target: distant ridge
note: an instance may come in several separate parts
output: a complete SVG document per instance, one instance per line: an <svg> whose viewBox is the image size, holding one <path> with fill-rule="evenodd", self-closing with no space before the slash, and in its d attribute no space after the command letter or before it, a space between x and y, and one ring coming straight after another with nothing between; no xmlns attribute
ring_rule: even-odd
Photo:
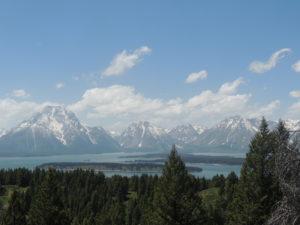
<svg viewBox="0 0 300 225"><path fill-rule="evenodd" d="M248 119L240 116L232 116L221 121L211 128L208 128L197 125L186 124L177 126L172 129L167 130L153 125L146 121L141 121L136 123L132 123L129 127L125 129L121 135L116 137L122 147L126 150L144 151L148 152L149 150L164 151L168 151L171 145L175 143L177 146L179 151L188 152L219 152L223 153L230 152L246 153L248 150L248 146L252 138L259 129L261 119L257 118ZM288 129L292 130L300 127L300 121L291 120L287 120L286 124ZM273 121L268 121L270 129L274 129L278 123Z"/></svg>
<svg viewBox="0 0 300 225"><path fill-rule="evenodd" d="M209 128L191 124L185 124L177 126L172 129L164 129L156 126L147 121L143 121L131 123L122 133L108 132L101 127L89 127L82 125L74 113L61 106L47 106L41 111L9 131L0 130L0 155L14 156L33 155L74 154L95 153L105 153L126 151L151 153L154 152L164 152L169 151L172 144L176 144L179 151L186 152L202 152L241 153L247 152L250 140L259 129L260 119L247 119L240 116L236 116L230 117L221 121L214 126ZM291 130L300 130L300 121L294 120L286 120L286 127ZM270 129L274 129L277 123L269 120Z"/></svg>

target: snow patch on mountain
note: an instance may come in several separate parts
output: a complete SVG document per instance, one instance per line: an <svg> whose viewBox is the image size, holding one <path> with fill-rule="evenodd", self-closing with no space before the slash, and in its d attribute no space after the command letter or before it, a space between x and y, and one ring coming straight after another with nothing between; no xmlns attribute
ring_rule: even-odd
<svg viewBox="0 0 300 225"><path fill-rule="evenodd" d="M4 136L0 138L0 151L7 151L7 149L15 149L15 152L36 152L40 151L47 152L60 152L66 150L76 152L87 153L109 151L115 151L120 150L120 146L103 128L99 127L92 128L82 125L74 113L61 106L47 106L40 112L36 114L31 118L23 122L11 130Z"/></svg>
<svg viewBox="0 0 300 225"><path fill-rule="evenodd" d="M300 121L298 120L296 120L288 119L284 121L286 128L291 131L295 131L300 130Z"/></svg>
<svg viewBox="0 0 300 225"><path fill-rule="evenodd" d="M220 147L222 146L238 150L243 150L247 149L251 139L259 129L260 119L251 119L243 118L240 116L235 116L226 119L220 122L211 128L206 130L201 134L199 138L195 143L196 144L204 146Z"/></svg>
<svg viewBox="0 0 300 225"><path fill-rule="evenodd" d="M207 128L207 127L200 125L193 125L193 127L197 132L199 135L203 133Z"/></svg>
<svg viewBox="0 0 300 225"><path fill-rule="evenodd" d="M256 124L257 119L249 119L243 118L240 116L233 116L235 117L231 117L222 121L215 126L215 128L219 129L234 130L241 129L245 129L251 132L256 132L258 131L257 122Z"/></svg>
<svg viewBox="0 0 300 225"><path fill-rule="evenodd" d="M250 119L239 116L230 117L221 121L211 128L207 128L199 125L183 124L170 129L161 128L146 121L135 122L129 125L122 133L107 131L101 127L90 127L82 125L74 113L61 106L47 106L43 110L27 120L21 123L16 127L8 131L0 130L0 153L8 149L12 152L36 152L43 151L43 153L52 151L56 153L59 152L71 151L83 153L98 152L112 152L124 150L131 150L153 152L169 151L173 143L176 145L180 151L191 151L195 152L208 151L216 151L232 149L236 151L247 151L250 142L252 138L259 129L261 118L256 118ZM300 121L296 120L285 120L286 127L290 130L300 130ZM272 121L268 121L270 130L276 129L277 122Z"/></svg>
<svg viewBox="0 0 300 225"><path fill-rule="evenodd" d="M188 125L180 125L172 129L168 134L175 140L176 144L185 144L193 142L199 138L199 134L191 124L186 124Z"/></svg>
<svg viewBox="0 0 300 225"><path fill-rule="evenodd" d="M126 149L140 149L144 148L147 149L151 149L159 151L160 150L164 150L169 144L168 140L168 135L163 128L160 128L151 124L147 121L139 121L141 122L136 122L129 125L122 133L118 138L120 145Z"/></svg>
<svg viewBox="0 0 300 225"><path fill-rule="evenodd" d="M4 129L0 129L0 138L6 134L7 132L8 131Z"/></svg>
<svg viewBox="0 0 300 225"><path fill-rule="evenodd" d="M29 128L34 129L40 128L46 132L52 133L63 145L70 145L77 137L82 135L88 137L87 133L88 133L87 129L82 125L81 125L79 121L73 112L69 111L61 106L47 106L39 113L38 113L29 120L25 121L18 126L13 132L19 132L20 130Z"/></svg>

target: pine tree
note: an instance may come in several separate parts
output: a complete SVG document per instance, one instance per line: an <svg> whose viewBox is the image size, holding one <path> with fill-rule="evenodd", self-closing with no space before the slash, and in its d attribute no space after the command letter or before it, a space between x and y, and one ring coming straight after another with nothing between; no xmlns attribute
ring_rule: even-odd
<svg viewBox="0 0 300 225"><path fill-rule="evenodd" d="M62 201L60 198L61 196L61 188L58 181L58 177L55 171L49 170L47 174L45 179L39 188L33 199L33 201L29 211L28 220L28 225L66 225L70 224L70 222L66 212L64 209Z"/></svg>
<svg viewBox="0 0 300 225"><path fill-rule="evenodd" d="M95 219L95 223L93 224L100 225L125 225L125 216L126 218L125 206L123 202L121 202L117 199L118 200L112 201L107 203L103 211L97 214Z"/></svg>
<svg viewBox="0 0 300 225"><path fill-rule="evenodd" d="M126 225L139 225L140 223L141 218L141 214L140 209L138 203L135 199L130 199L128 202L126 217Z"/></svg>
<svg viewBox="0 0 300 225"><path fill-rule="evenodd" d="M199 196L192 186L192 181L183 161L182 161L175 148L173 145L169 158L164 167L162 175L159 181L158 187L155 194L154 207L153 206L154 212L150 223L148 220L148 224L173 225L191 225L204 224L206 217L202 208L201 204L201 200Z"/></svg>
<svg viewBox="0 0 300 225"><path fill-rule="evenodd" d="M110 211L111 224L114 225L124 225L125 223L125 208L122 202L118 201L116 202L115 202Z"/></svg>
<svg viewBox="0 0 300 225"><path fill-rule="evenodd" d="M4 195L5 193L5 189L2 185L0 181L0 196Z"/></svg>
<svg viewBox="0 0 300 225"><path fill-rule="evenodd" d="M237 175L233 172L231 172L227 177L226 179L224 193L224 202L227 207L227 204L232 201L234 192L237 184L238 183L238 179Z"/></svg>
<svg viewBox="0 0 300 225"><path fill-rule="evenodd" d="M278 183L274 173L275 149L275 144L274 134L269 131L267 121L263 118L261 123L259 132L254 137L250 144L250 150L246 157L245 161L241 170L241 176L233 200L229 206L228 215L228 220L227 224L234 225L260 225L264 224L270 214L272 208L277 200L275 196L278 196Z"/></svg>

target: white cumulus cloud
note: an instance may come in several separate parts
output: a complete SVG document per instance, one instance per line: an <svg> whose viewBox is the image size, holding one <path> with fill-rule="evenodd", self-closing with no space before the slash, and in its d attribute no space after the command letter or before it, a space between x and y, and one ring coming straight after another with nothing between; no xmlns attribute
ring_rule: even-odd
<svg viewBox="0 0 300 225"><path fill-rule="evenodd" d="M291 51L292 50L288 48L285 48L281 49L272 54L270 58L265 62L259 61L254 61L250 64L249 69L251 71L254 73L258 73L259 74L264 73L270 70L276 66L280 60L281 59L288 55Z"/></svg>
<svg viewBox="0 0 300 225"><path fill-rule="evenodd" d="M17 90L13 90L11 95L14 97L19 98L25 98L30 96L30 94L29 94L23 89L15 89Z"/></svg>
<svg viewBox="0 0 300 225"><path fill-rule="evenodd" d="M247 117L262 116L272 116L279 106L280 102L276 100L264 105L256 105L251 102L251 93L240 93L239 88L244 81L241 77L233 81L225 83L215 90L204 90L189 98L185 99L177 97L166 99L147 97L135 89L134 87L121 85L114 85L106 87L99 87L86 90L80 99L66 107L75 112L83 124L94 126L103 126L106 128L114 127L120 129L126 127L129 123L139 120L147 120L158 125L169 128L184 123L192 123L197 124L210 125L229 116L240 114ZM27 119L34 113L40 110L47 105L59 105L56 103L47 102L39 103L20 99L6 98L0 99L0 128L10 128ZM300 114L300 103L292 105L289 110Z"/></svg>
<svg viewBox="0 0 300 225"><path fill-rule="evenodd" d="M294 64L292 65L292 69L296 72L300 72L300 60L298 61Z"/></svg>
<svg viewBox="0 0 300 225"><path fill-rule="evenodd" d="M289 93L291 97L298 98L300 97L300 90L294 90Z"/></svg>
<svg viewBox="0 0 300 225"><path fill-rule="evenodd" d="M208 125L230 116L239 114L247 116L253 114L260 116L265 113L269 115L278 107L279 102L275 101L265 105L259 106L255 106L250 102L251 94L238 94L238 87L244 82L241 77L233 81L225 83L219 87L216 91L210 90L205 90L194 96L185 100L180 98L174 98L167 100L156 98L149 98L138 92L134 87L119 85L115 85L107 87L89 89L83 95L81 99L68 107L69 109L73 111L87 124L97 124L107 126L114 124L125 127L129 122L140 120L146 120L167 127L174 126L178 123L202 123Z"/></svg>
<svg viewBox="0 0 300 225"><path fill-rule="evenodd" d="M299 101L295 103L294 103L290 106L289 106L286 117L290 119L295 119L299 120L300 118L300 101Z"/></svg>
<svg viewBox="0 0 300 225"><path fill-rule="evenodd" d="M115 76L122 75L123 73L137 65L142 59L145 55L149 54L152 50L148 47L147 46L143 46L131 52L126 52L128 51L124 50L120 53L116 55L109 65L102 73L103 76Z"/></svg>
<svg viewBox="0 0 300 225"><path fill-rule="evenodd" d="M273 115L274 111L278 109L280 105L280 101L279 100L275 100L264 106L254 109L253 110L248 112L248 117L259 117L263 116L268 117Z"/></svg>
<svg viewBox="0 0 300 225"><path fill-rule="evenodd" d="M185 83L193 83L199 80L203 80L203 79L207 78L208 74L207 71L203 70L199 72L196 72L189 74L185 81Z"/></svg>
<svg viewBox="0 0 300 225"><path fill-rule="evenodd" d="M57 89L61 89L65 87L65 84L62 82L60 82L56 84L55 87Z"/></svg>
<svg viewBox="0 0 300 225"><path fill-rule="evenodd" d="M245 82L243 78L239 78L237 79L232 82L227 82L222 85L219 90L219 93L224 94L231 94L236 93L237 89L241 84Z"/></svg>
<svg viewBox="0 0 300 225"><path fill-rule="evenodd" d="M2 98L4 99L0 99L0 128L7 129L8 129L17 125L21 122L27 119L35 113L39 111L45 107L47 105L57 105L57 103L47 102L39 103L31 101L18 100L10 98Z"/></svg>

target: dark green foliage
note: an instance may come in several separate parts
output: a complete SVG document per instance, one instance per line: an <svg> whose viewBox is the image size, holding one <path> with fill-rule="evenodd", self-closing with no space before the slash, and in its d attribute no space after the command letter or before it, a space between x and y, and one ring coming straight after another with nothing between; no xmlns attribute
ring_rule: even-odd
<svg viewBox="0 0 300 225"><path fill-rule="evenodd" d="M261 123L260 129L251 142L250 146L250 150L242 167L240 180L238 184L232 201L229 207L228 216L228 224L233 225L261 225L265 223L275 203L277 202L280 195L278 183L274 172L275 152L276 146L274 133L269 131L267 122L264 118Z"/></svg>
<svg viewBox="0 0 300 225"><path fill-rule="evenodd" d="M224 203L226 206L232 201L235 190L238 183L238 179L237 175L233 172L231 172L227 177L226 181L225 182L225 187L223 195L224 197Z"/></svg>
<svg viewBox="0 0 300 225"><path fill-rule="evenodd" d="M5 189L1 183L0 184L0 196L4 195L5 191Z"/></svg>
<svg viewBox="0 0 300 225"><path fill-rule="evenodd" d="M278 171L276 161L280 155L285 153L281 149L296 148L289 143L289 133L281 121L275 131L269 131L267 122L263 119L259 131L250 143L249 152L243 165L240 178L233 172L226 177L218 175L209 180L204 178L197 178L190 175L175 148L173 148L165 165L162 176L150 176L146 175L129 177L114 176L105 178L104 174L81 170L68 171L46 170L36 169L32 171L23 169L0 170L0 197L6 201L0 208L0 225L127 225L262 225L269 218L274 206L281 198L281 193L278 183ZM16 190L9 197L6 190Z"/></svg>
<svg viewBox="0 0 300 225"><path fill-rule="evenodd" d="M128 204L126 216L126 225L138 225L140 221L142 216L141 214L141 210L139 205L136 199L135 199L128 201Z"/></svg>
<svg viewBox="0 0 300 225"><path fill-rule="evenodd" d="M10 200L9 201L9 205L3 216L1 223L1 224L6 225L26 225L26 206L25 195L16 191L14 191L11 196Z"/></svg>
<svg viewBox="0 0 300 225"><path fill-rule="evenodd" d="M224 192L225 186L225 177L222 175L217 175L213 177L211 183L212 186L214 187L218 187L219 189L219 190L221 196Z"/></svg>
<svg viewBox="0 0 300 225"><path fill-rule="evenodd" d="M59 176L54 170L50 170L42 184L40 185L36 194L33 199L28 215L28 225L61 225L70 224L67 211L64 209L63 204L61 197L62 193L61 187L58 182Z"/></svg>
<svg viewBox="0 0 300 225"><path fill-rule="evenodd" d="M158 187L155 193L153 224L170 225L192 225L203 224L206 218L204 210L202 208L200 196L198 194L192 187L192 178L188 173L185 165L178 154L174 145L170 154L169 159L166 163L164 168L163 173L159 181Z"/></svg>
<svg viewBox="0 0 300 225"><path fill-rule="evenodd" d="M27 186L27 192L23 193L16 192L10 202L8 208L4 210L4 216L1 217L2 224L12 224L8 221L13 221L17 218L21 224L36 225L133 225L153 224L158 219L153 217L160 210L175 210L175 213L171 214L179 222L174 224L203 224L206 217L201 202L199 192L209 186L209 180L196 178L189 175L184 164L174 149L171 153L169 162L165 166L163 177L143 175L139 177L135 176L131 178L116 176L107 178L101 173L95 173L91 171L76 170L71 172L62 172L54 170L50 170L46 171L38 169L33 171L25 170L4 170L0 171L0 179L7 185ZM168 200L162 205L164 199ZM163 222L159 224L168 224Z"/></svg>
<svg viewBox="0 0 300 225"><path fill-rule="evenodd" d="M205 208L206 213L207 211L208 217L208 223L206 224L213 225L221 225L225 224L226 220L226 214L229 203L231 203L233 194L234 196L236 186L238 182L238 177L233 171L225 178L222 174L221 176L217 175L213 177L209 184L209 188L201 192L201 196L203 197L203 201Z"/></svg>

